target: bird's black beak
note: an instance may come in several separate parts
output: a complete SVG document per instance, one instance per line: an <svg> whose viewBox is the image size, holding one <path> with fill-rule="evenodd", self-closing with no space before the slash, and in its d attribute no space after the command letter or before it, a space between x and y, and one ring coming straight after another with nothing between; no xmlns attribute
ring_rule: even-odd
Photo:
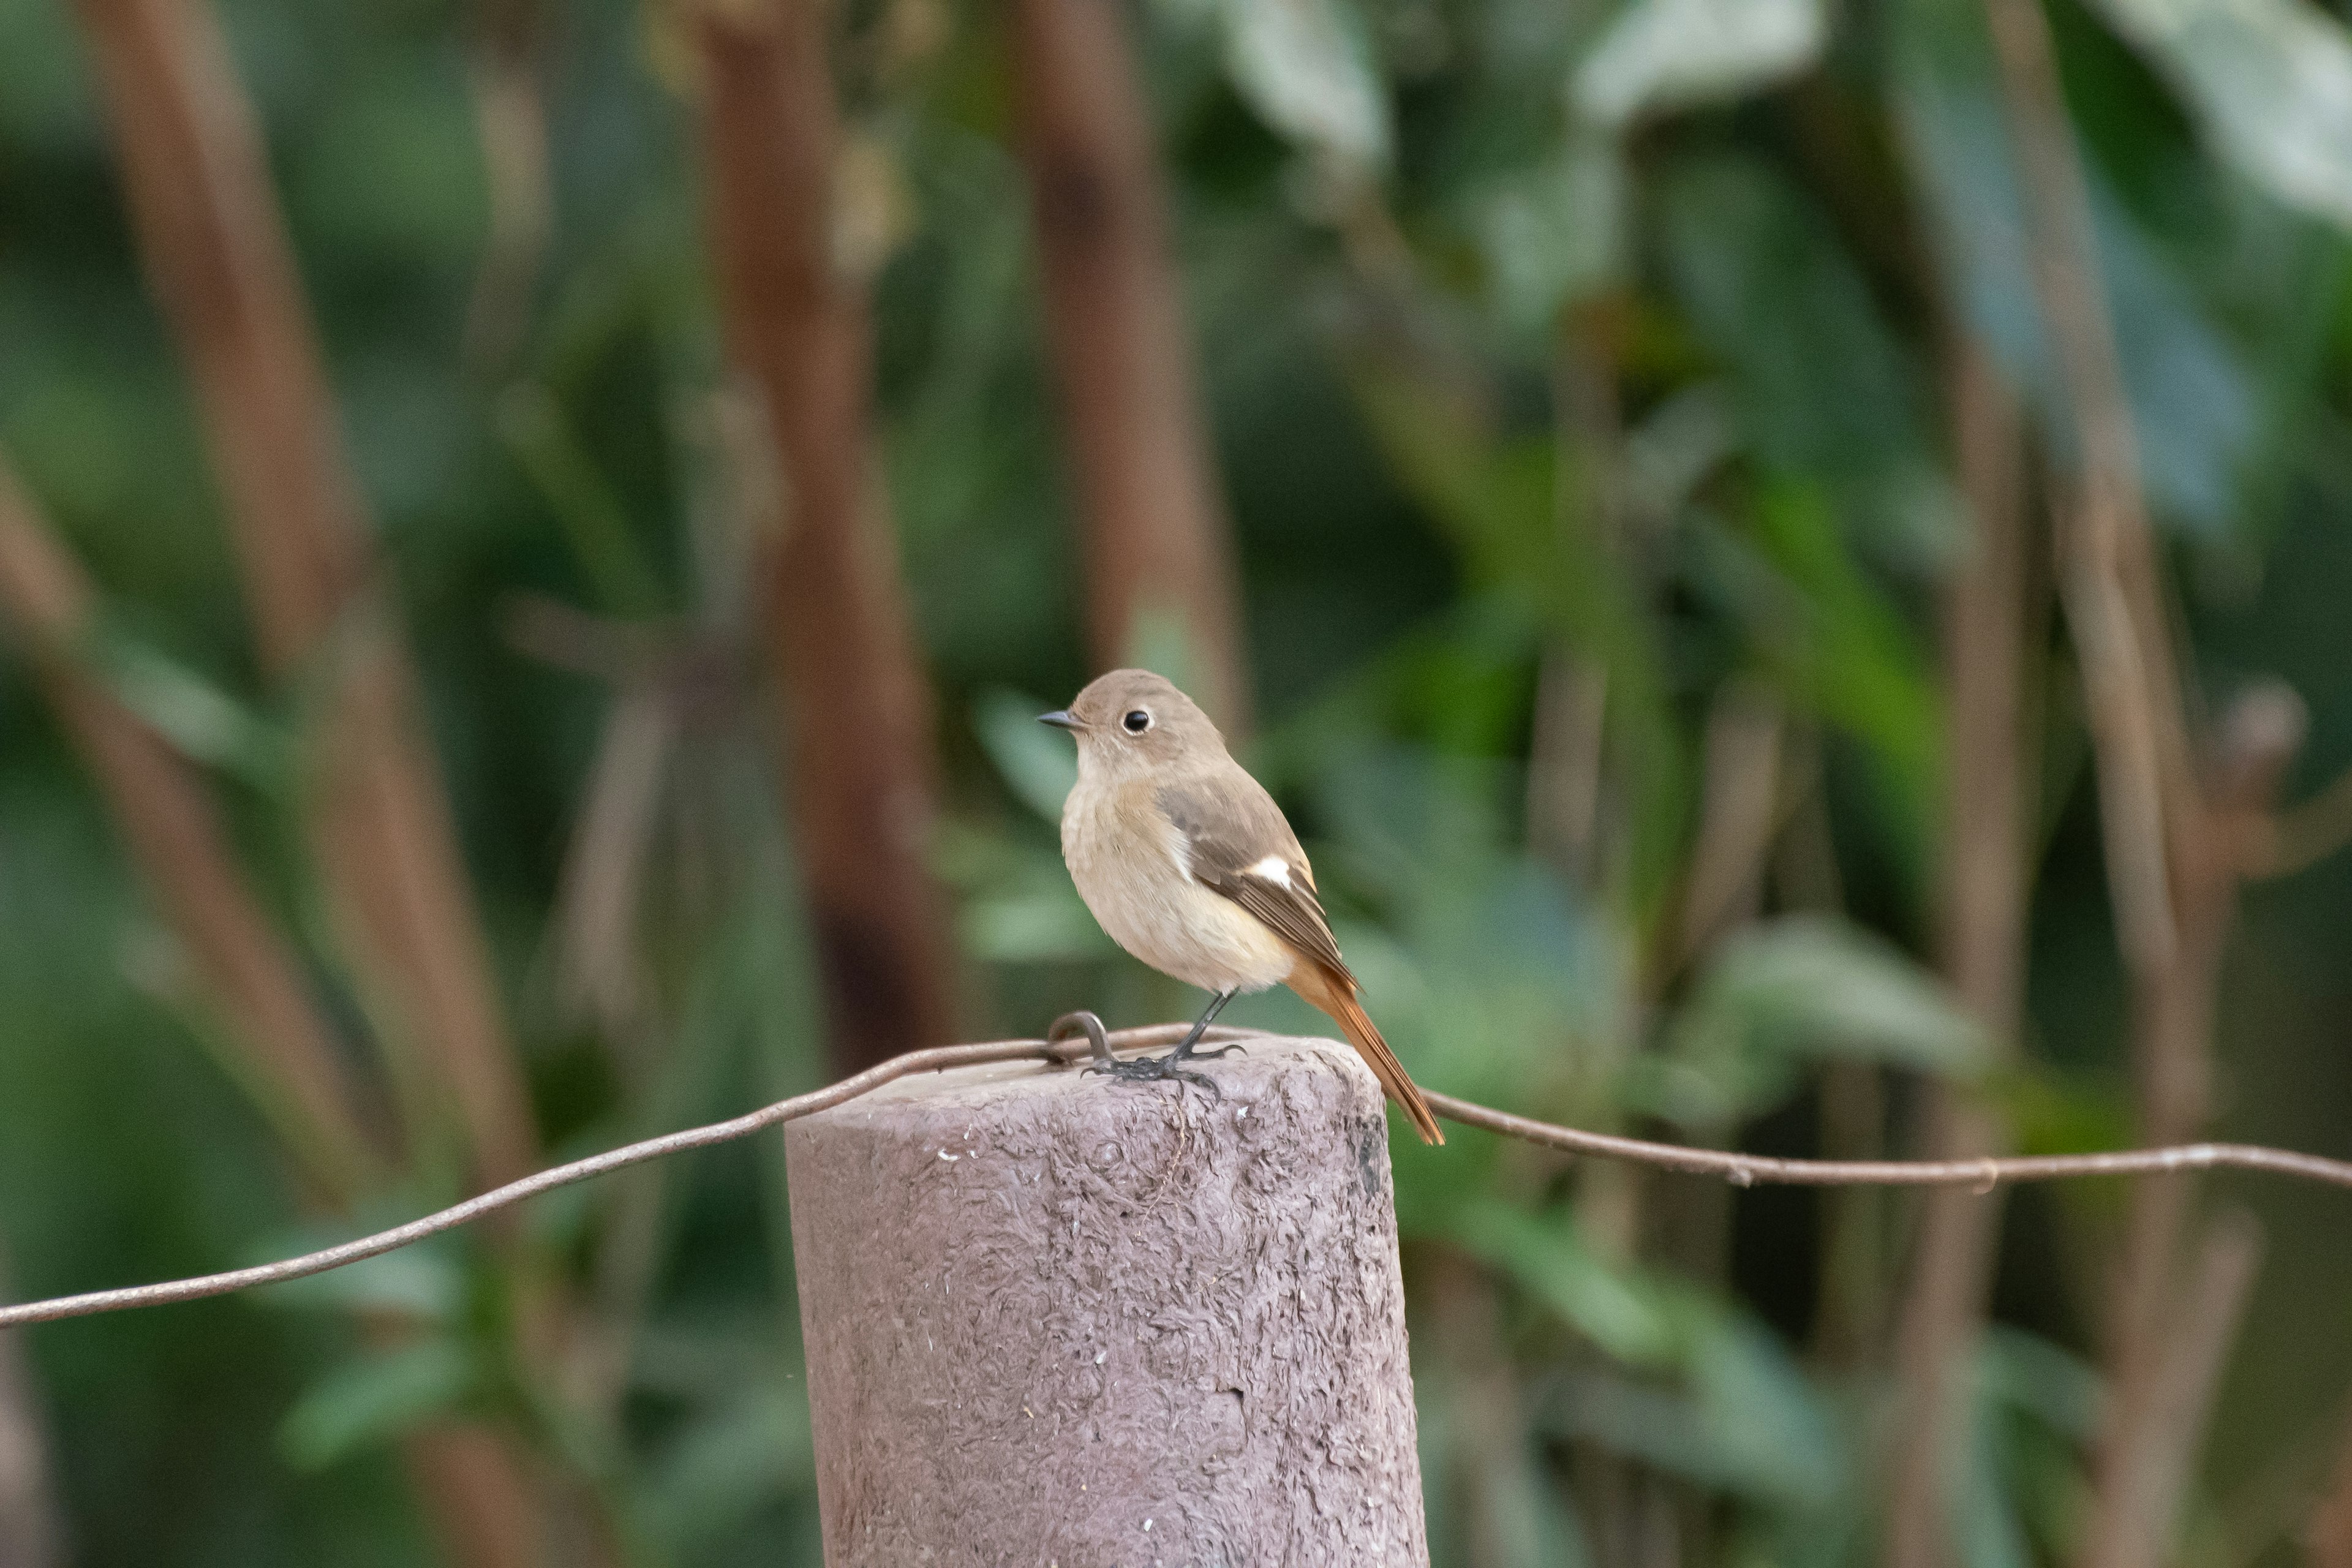
<svg viewBox="0 0 2352 1568"><path fill-rule="evenodd" d="M1070 731L1075 732L1085 728L1082 721L1068 710L1055 710L1039 716L1039 722Z"/></svg>

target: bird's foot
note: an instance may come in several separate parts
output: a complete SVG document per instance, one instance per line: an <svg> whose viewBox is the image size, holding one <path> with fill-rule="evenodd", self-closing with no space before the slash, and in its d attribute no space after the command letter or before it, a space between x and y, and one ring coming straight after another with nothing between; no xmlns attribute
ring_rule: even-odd
<svg viewBox="0 0 2352 1568"><path fill-rule="evenodd" d="M1186 1060L1199 1058L1171 1052L1164 1056L1124 1060L1116 1058L1090 1063L1083 1071L1091 1074L1097 1073L1130 1082L1181 1081L1192 1083L1206 1090L1213 1099L1222 1100L1222 1094L1213 1080L1204 1073L1187 1069L1181 1064Z"/></svg>
<svg viewBox="0 0 2352 1568"><path fill-rule="evenodd" d="M1242 1047L1233 1044L1209 1051L1196 1050L1196 1037L1189 1038L1166 1056L1123 1060L1115 1057L1109 1048L1108 1034L1097 1015L1083 1010L1061 1016L1048 1029L1046 1039L1054 1043L1083 1034L1088 1041L1091 1059L1083 1072L1108 1076L1130 1082L1177 1081L1192 1082L1221 1100L1221 1091L1207 1075L1186 1069L1181 1064L1189 1060L1216 1058Z"/></svg>

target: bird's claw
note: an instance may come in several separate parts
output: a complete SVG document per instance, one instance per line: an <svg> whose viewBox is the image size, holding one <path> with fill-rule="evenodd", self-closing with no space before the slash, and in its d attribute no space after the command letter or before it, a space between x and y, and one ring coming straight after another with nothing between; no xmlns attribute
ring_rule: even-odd
<svg viewBox="0 0 2352 1568"><path fill-rule="evenodd" d="M1181 1081L1192 1083L1207 1091L1213 1099L1222 1100L1222 1094L1214 1081L1206 1075L1178 1065L1183 1058L1172 1052L1165 1056L1123 1060L1115 1058L1090 1063L1083 1069L1084 1073L1108 1076L1130 1082Z"/></svg>
<svg viewBox="0 0 2352 1568"><path fill-rule="evenodd" d="M1083 1034L1088 1041L1091 1059L1082 1069L1083 1074L1099 1074L1131 1082L1180 1081L1195 1084L1221 1101L1223 1095L1210 1077L1182 1067L1185 1060L1214 1058L1242 1048L1233 1044L1208 1052L1181 1048L1160 1057L1123 1060L1115 1057L1109 1047L1108 1033L1097 1014L1083 1010L1061 1016L1049 1028L1045 1038L1051 1044Z"/></svg>

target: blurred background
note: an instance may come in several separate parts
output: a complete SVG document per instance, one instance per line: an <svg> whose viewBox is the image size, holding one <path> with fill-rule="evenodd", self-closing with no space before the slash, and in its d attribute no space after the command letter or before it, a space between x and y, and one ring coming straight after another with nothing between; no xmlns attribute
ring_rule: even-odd
<svg viewBox="0 0 2352 1568"><path fill-rule="evenodd" d="M1031 721L1113 662L1150 663L1199 695L1298 824L1374 1014L1423 1083L1544 1119L1779 1154L1960 1156L2225 1136L2352 1156L2352 39L2337 9L2294 0L13 0L0 24L0 1294L18 1300L254 1262L413 1214L550 1162L796 1092L912 1046L1034 1033L1069 1006L1129 1024L1190 1016L1201 1000L1115 953L1075 900L1055 845L1068 742ZM1433 1561L1464 1566L2352 1564L2352 1199L2238 1177L1968 1194L1752 1191L1558 1158L1460 1131L1442 1152L1394 1145ZM43 1328L0 1340L0 1564L713 1564L819 1560L780 1145L768 1138L643 1169L363 1267L257 1295ZM1287 996L1244 1001L1229 1018L1322 1032Z"/></svg>

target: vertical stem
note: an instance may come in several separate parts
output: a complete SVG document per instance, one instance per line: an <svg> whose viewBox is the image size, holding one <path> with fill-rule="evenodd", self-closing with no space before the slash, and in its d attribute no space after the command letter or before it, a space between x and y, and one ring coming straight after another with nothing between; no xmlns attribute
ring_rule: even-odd
<svg viewBox="0 0 2352 1568"><path fill-rule="evenodd" d="M2133 1186L2116 1283L2108 1356L2110 1392L2096 1457L2096 1498L2081 1560L2086 1568L2156 1568L2168 1556L2180 1491L2202 1430L2209 1393L2188 1385L2216 1376L2247 1285L2231 1275L2251 1272L2257 1246L2249 1225L2217 1223L2183 1289L2179 1239L2194 1214L2195 1184L2184 1175L2145 1177ZM2279 782L2300 748L2305 724L2302 703L2282 687L2256 687L2236 698L2222 718L2197 825L2179 858L2180 951L2175 962L2141 983L2137 1047L2140 1135L2153 1143L2197 1137L2210 1112L2210 1054L2222 963L2241 884L2239 851L2252 824L2268 816ZM2201 1373L2183 1357L2210 1357L2216 1370Z"/></svg>
<svg viewBox="0 0 2352 1568"><path fill-rule="evenodd" d="M2014 1053L2026 948L2028 780L2033 748L2024 721L2029 549L2023 503L2022 434L2017 409L1979 343L1962 335L1952 343L1950 404L1958 470L1974 526L1970 547L1945 587L1944 639L1949 764L1940 919L1943 969L1959 999L2000 1049ZM1943 1470L1966 1411L1968 1367L1988 1293L2000 1212L1996 1197L1940 1188L1927 1194L1895 1348L1902 1416L1888 1472L1882 1558L1892 1568L1935 1568L1948 1556ZM1927 1091L1927 1158L1970 1158L1999 1153L2004 1142L1997 1120L1941 1083Z"/></svg>
<svg viewBox="0 0 2352 1568"><path fill-rule="evenodd" d="M1200 424L1199 400L1149 115L1113 0L1014 0L1009 9L1014 84L1053 351L1084 528L1087 626L1093 657L1103 667L1131 661L1158 620L1181 627L1202 705L1230 732L1247 728L1249 703L1229 528Z"/></svg>
<svg viewBox="0 0 2352 1568"><path fill-rule="evenodd" d="M2096 1564L2132 1564L2150 1568L2168 1561L2180 1507L2206 1427L2210 1405L2251 1291L2262 1248L2260 1227L2242 1211L2230 1211L2210 1224L2185 1276L2165 1343L2152 1352L2153 1366L2141 1381L2144 1403L2131 1413L2127 1441L2103 1455L2099 1504L2086 1561Z"/></svg>
<svg viewBox="0 0 2352 1568"><path fill-rule="evenodd" d="M2069 122L2047 21L2039 0L1986 0L2026 197L2029 261L2039 308L2053 342L2071 414L2079 470L2063 510L2061 589L2084 670L2087 712L2095 742L2108 867L2126 963L2137 975L2153 973L2169 962L2177 937L2167 863L2167 833L2194 816L2195 786L2176 673L2171 665L2128 404L2105 299L2086 177Z"/></svg>
<svg viewBox="0 0 2352 1568"><path fill-rule="evenodd" d="M331 396L254 123L211 9L196 0L76 0L102 79L147 274L196 385L217 476L226 494L264 667L281 683L312 682L319 694L310 806L314 853L363 993L385 1017L388 1047L425 1057L467 1139L478 1178L493 1184L527 1173L537 1163L536 1130L503 1025L488 954L436 766L425 744L415 681L340 435Z"/></svg>
<svg viewBox="0 0 2352 1568"><path fill-rule="evenodd" d="M868 421L870 337L864 287L837 265L833 242L832 171L838 136L822 0L754 0L705 8L700 19L714 241L731 355L760 393L789 495L786 525L760 569L786 722L795 833L812 908L836 1069L845 1072L952 1037L951 962L942 895L924 862L935 807L929 690L898 574L888 516L872 473Z"/></svg>
<svg viewBox="0 0 2352 1568"><path fill-rule="evenodd" d="M532 294L553 222L545 110L538 76L543 0L480 0L476 8L476 40L469 62L469 82L487 188L488 229L467 317L467 358L478 370L492 374L504 370L529 326Z"/></svg>
<svg viewBox="0 0 2352 1568"><path fill-rule="evenodd" d="M224 1022L231 1068L277 1126L314 1195L343 1215L381 1182L381 1167L332 1046L331 1031L307 993L299 963L238 871L204 783L174 750L77 663L77 648L90 628L90 590L9 469L0 463L0 607L36 661L45 692L99 784L144 881ZM402 1450L443 1541L461 1568L532 1568L539 1516L520 1462L498 1435L484 1427L444 1425L404 1437ZM0 1386L0 1568L18 1568L11 1542L12 1477L6 1389ZM0 1343L0 1385L6 1382L9 1344Z"/></svg>
<svg viewBox="0 0 2352 1568"><path fill-rule="evenodd" d="M411 1133L420 1148L439 1138L444 1123L461 1129L475 1178L490 1185L534 1169L540 1149L528 1096L506 1033L488 949L421 715L420 697L352 472L254 120L211 9L198 0L75 0L102 82L146 272L195 387L216 474L225 494L262 664L274 679L311 698L307 810L314 861L345 952L398 1079L428 1095ZM548 1512L506 1439L474 1428L454 1428L448 1439L422 1435L409 1446L428 1509L452 1553L471 1568L525 1568ZM525 1354L541 1359L555 1348L551 1301L525 1304ZM471 1455L439 1462L453 1443Z"/></svg>
<svg viewBox="0 0 2352 1568"><path fill-rule="evenodd" d="M2352 1432L2347 1432L2325 1492L2307 1521L2302 1534L2309 1568L2352 1568Z"/></svg>
<svg viewBox="0 0 2352 1568"><path fill-rule="evenodd" d="M25 1335L0 1335L0 1568L55 1568L65 1560L47 1475L46 1437L24 1358ZM8 1276L5 1257L0 1257L0 1294L5 1294Z"/></svg>
<svg viewBox="0 0 2352 1568"><path fill-rule="evenodd" d="M1475 1262L1441 1248L1433 1250L1424 1271L1432 1314L1445 1328L1442 1338L1451 1469L1442 1482L1454 1495L1463 1527L1457 1542L1467 1568L1517 1568L1538 1560L1541 1545L1530 1531L1545 1480L1534 1466L1521 1395L1521 1379L1507 1350L1497 1290Z"/></svg>
<svg viewBox="0 0 2352 1568"><path fill-rule="evenodd" d="M1717 693L1710 705L1704 740L1704 771L1699 824L1684 882L1673 969L1696 961L1715 938L1754 919L1760 907L1764 877L1777 828L1784 725L1778 709L1763 692L1732 684Z"/></svg>
<svg viewBox="0 0 2352 1568"><path fill-rule="evenodd" d="M2158 562L2141 495L2131 418L2099 278L2087 181L2069 124L2047 18L2039 0L1987 0L1988 16L2021 161L2033 283L2069 399L2080 469L2061 531L2061 590L2083 673L2100 790L2102 824L2118 934L2135 999L2135 1066L2143 1140L2163 1142L2192 1135L2204 1121L2215 987L2236 888L2234 812L2268 793L2300 738L2276 725L2281 705L2242 710L2242 734L2224 742L2212 796L2197 777L2179 674L2172 662ZM2110 1395L2097 1458L2096 1497L2079 1560L2089 1568L2149 1568L2169 1550L2170 1500L2151 1495L2149 1478L2168 1475L2159 1450L2179 1441L2162 1407L2168 1354L2200 1324L2182 1321L2173 1299L2182 1233L2194 1190L2188 1178L2164 1176L2135 1184L2110 1317Z"/></svg>
<svg viewBox="0 0 2352 1568"><path fill-rule="evenodd" d="M240 1057L232 1067L284 1138L304 1178L322 1199L342 1207L363 1196L381 1176L378 1152L363 1124L330 1029L307 991L299 963L287 947L234 862L210 796L197 775L170 745L79 664L76 650L91 631L90 593L78 570L5 461L0 461L0 608L34 659L44 691L105 797L143 879Z"/></svg>
<svg viewBox="0 0 2352 1568"><path fill-rule="evenodd" d="M1605 860L1601 846L1609 786L1604 758L1610 692L1607 668L1578 654L1556 636L1548 640L1540 667L1529 755L1527 813L1529 847L1571 879L1596 880ZM1604 305L1568 311L1560 324L1550 379L1554 422L1555 482L1553 527L1556 531L1590 530L1601 550L1619 551L1624 531L1621 411L1615 318Z"/></svg>

